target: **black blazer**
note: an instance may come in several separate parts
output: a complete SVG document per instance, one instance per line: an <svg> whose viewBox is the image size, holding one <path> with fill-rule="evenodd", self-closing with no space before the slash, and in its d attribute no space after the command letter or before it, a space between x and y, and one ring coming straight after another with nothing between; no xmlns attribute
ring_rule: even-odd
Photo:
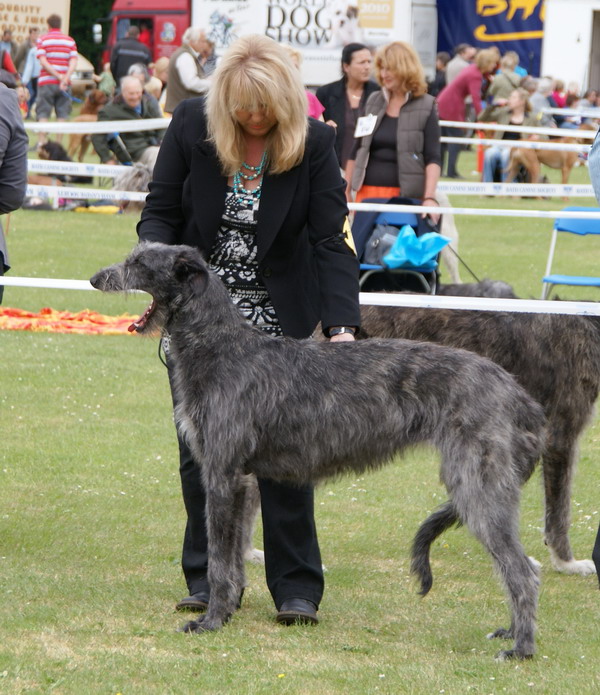
<svg viewBox="0 0 600 695"><path fill-rule="evenodd" d="M259 272L272 300L284 334L300 338L310 336L320 319L324 328L340 325L359 326L360 318L358 299L358 260L345 239L347 210L344 185L333 149L334 133L330 127L310 118L304 158L298 166L280 175L265 174L263 182L257 225L258 264ZM198 247L207 259L211 251L223 216L227 181L221 170L214 146L207 141L203 97L185 100L176 109L160 149L148 195L137 229L140 240L158 241L169 244L185 244Z"/></svg>
<svg viewBox="0 0 600 695"><path fill-rule="evenodd" d="M347 104L346 89L346 82L343 78L338 81L327 84L318 88L316 92L316 96L325 109L323 116L325 121L332 120L337 124L336 135L336 143L335 147L338 160L341 165L341 152L345 129L345 112ZM365 85L360 102L360 106L363 110L369 95L380 89L379 85L373 81L369 80Z"/></svg>

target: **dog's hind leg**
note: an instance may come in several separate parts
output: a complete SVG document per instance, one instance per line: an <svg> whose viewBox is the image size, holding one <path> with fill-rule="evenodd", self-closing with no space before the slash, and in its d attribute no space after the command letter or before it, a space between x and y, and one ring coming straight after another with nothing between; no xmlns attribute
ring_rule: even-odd
<svg viewBox="0 0 600 695"><path fill-rule="evenodd" d="M545 540L550 552L552 564L556 570L569 574L591 575L596 572L595 566L592 560L575 560L569 539L571 496L572 479L575 470L576 454L576 445L574 441L560 443L549 441L542 457L542 465L545 493Z"/></svg>
<svg viewBox="0 0 600 695"><path fill-rule="evenodd" d="M514 638L514 648L498 653L497 658L503 660L511 658L529 658L534 654L535 621L539 583L537 569L532 561L527 557L519 540L519 502L521 481L510 473L511 464L509 459L505 465L498 466L498 462L482 461L475 471L468 463L460 466L464 476L453 489L449 490L453 504L462 521L481 542L490 554L507 591L511 604L511 628L494 631L491 636ZM502 473L502 478L497 478L497 473Z"/></svg>
<svg viewBox="0 0 600 695"><path fill-rule="evenodd" d="M201 632L217 630L224 625L239 606L241 595L245 586L245 578L243 554L244 530L244 511L248 489L233 471L226 480L220 479L212 484L205 480L207 498L206 513L209 558L207 575L210 587L210 599L206 614L197 620L188 623L183 627L183 632Z"/></svg>
<svg viewBox="0 0 600 695"><path fill-rule="evenodd" d="M417 577L421 586L420 594L424 596L430 591L433 581L429 557L431 545L439 535L459 521L459 517L452 503L447 502L434 512L421 524L413 541L411 553L411 573Z"/></svg>

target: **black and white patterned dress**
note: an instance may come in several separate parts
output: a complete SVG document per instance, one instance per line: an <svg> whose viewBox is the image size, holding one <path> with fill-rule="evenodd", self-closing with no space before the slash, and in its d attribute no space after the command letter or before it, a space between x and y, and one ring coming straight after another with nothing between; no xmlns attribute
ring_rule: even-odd
<svg viewBox="0 0 600 695"><path fill-rule="evenodd" d="M256 230L259 201L250 195L239 198L234 195L233 188L228 186L226 194L225 208L220 227L208 261L209 266L223 281L233 301L247 320L271 335L278 336L283 334L271 300L258 272Z"/></svg>

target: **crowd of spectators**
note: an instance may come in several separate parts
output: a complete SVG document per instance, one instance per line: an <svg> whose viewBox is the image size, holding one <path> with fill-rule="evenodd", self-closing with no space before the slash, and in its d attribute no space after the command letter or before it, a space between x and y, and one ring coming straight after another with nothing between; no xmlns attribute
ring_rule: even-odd
<svg viewBox="0 0 600 695"><path fill-rule="evenodd" d="M510 105L518 103L516 119L520 119L520 102L528 95L523 104L527 122L542 126L572 129L591 118L572 112L600 106L598 91L590 88L582 94L577 84L566 84L550 77L533 77L520 65L517 52L508 51L502 55L495 47L480 49L463 42L455 48L452 56L446 52L437 53L435 74L427 84L427 92L435 98L440 120L474 122L484 114L486 119L506 118ZM113 45L109 60L94 78L97 88L106 94L108 101L98 114L99 120L110 120L116 113L122 118L152 118L171 115L181 100L207 93L218 58L213 45L202 28L190 27L183 35L181 45L170 57L162 57L153 62L150 27L142 23L129 26L125 35ZM5 84L16 88L22 117L46 121L53 113L59 121L70 117L73 101L69 83L78 56L75 41L61 32L58 14L48 18L48 31L41 34L38 27L33 27L19 45L8 30L3 31L0 42L0 66ZM350 157L356 154L355 130L358 119L364 117L368 97L382 87L374 78L372 47L361 44L349 44L341 52L341 80L307 91L307 113L323 120L336 129L336 151L343 172ZM148 149L160 145L161 131L151 131L146 137L143 130L123 137L113 134L94 136L93 143L101 161L138 161L141 157L138 144L145 141ZM443 176L461 179L457 164L463 145L452 143L441 147ZM441 134L455 138L471 134L463 129L443 126ZM58 40L64 48L60 59L49 58L48 45L54 45ZM131 82L131 76L139 81L141 91ZM564 114L547 109L566 109ZM44 142L46 137L42 132L38 141ZM127 143L132 144L134 152L128 151ZM128 86L123 95L124 80Z"/></svg>

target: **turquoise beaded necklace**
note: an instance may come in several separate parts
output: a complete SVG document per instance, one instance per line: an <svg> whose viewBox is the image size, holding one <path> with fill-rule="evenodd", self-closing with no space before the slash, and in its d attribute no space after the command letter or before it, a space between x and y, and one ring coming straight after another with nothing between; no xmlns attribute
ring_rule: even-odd
<svg viewBox="0 0 600 695"><path fill-rule="evenodd" d="M265 150L258 166L253 166L243 162L240 168L233 174L233 189L234 195L238 201L243 202L252 199L257 202L260 198L262 187L262 180L267 159L267 154ZM245 188L243 181L252 181L261 178L259 185L255 189L249 189Z"/></svg>

